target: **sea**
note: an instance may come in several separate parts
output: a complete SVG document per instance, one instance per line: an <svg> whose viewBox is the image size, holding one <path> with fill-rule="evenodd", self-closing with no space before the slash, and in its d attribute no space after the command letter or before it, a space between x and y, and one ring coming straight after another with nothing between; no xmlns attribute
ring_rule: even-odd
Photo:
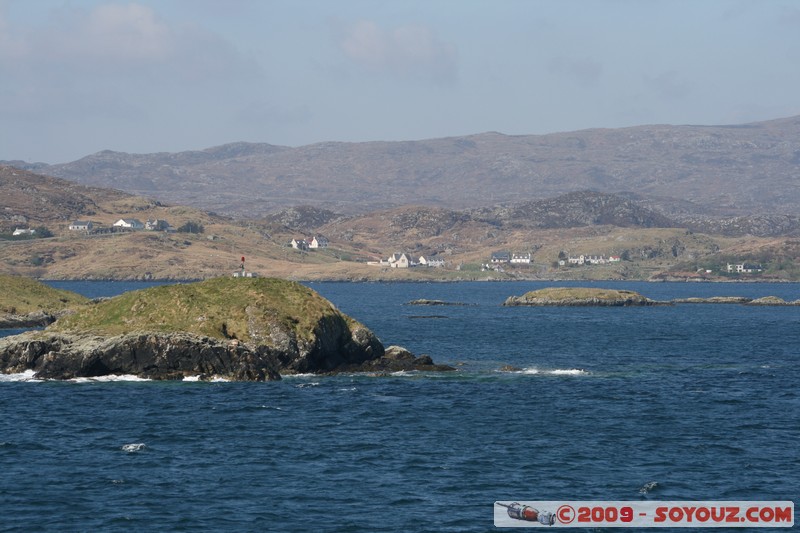
<svg viewBox="0 0 800 533"><path fill-rule="evenodd" d="M281 381L260 383L143 381L130 376L62 382L34 380L30 373L0 376L0 531L492 532L495 501L800 500L800 307L752 307L735 304L689 304L633 308L542 308L501 306L506 297L548 286L576 284L547 282L368 283L319 282L306 284L368 327L388 346L397 344L456 368L453 372L287 376ZM695 283L583 282L578 285L634 290L654 299L725 296L800 298L800 285L789 283ZM50 282L91 297L110 296L153 284L121 282ZM407 303L423 297L460 305L418 306Z"/></svg>

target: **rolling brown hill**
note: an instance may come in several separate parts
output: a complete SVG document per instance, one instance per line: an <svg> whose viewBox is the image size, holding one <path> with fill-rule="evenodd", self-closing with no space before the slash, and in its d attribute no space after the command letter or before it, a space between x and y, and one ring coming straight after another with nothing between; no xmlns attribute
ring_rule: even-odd
<svg viewBox="0 0 800 533"><path fill-rule="evenodd" d="M111 189L86 187L66 180L44 176L9 166L0 166L0 223L0 232L11 231L16 227L24 227L62 225L76 219L100 215L104 210L100 205L101 203L130 197L132 195Z"/></svg>
<svg viewBox="0 0 800 533"><path fill-rule="evenodd" d="M750 258L776 265L769 276L797 279L799 217L771 215L716 219L715 231L697 230L627 195L613 195L588 191L576 192L549 199L514 203L502 206L458 210L427 206L404 206L351 216L312 206L292 207L258 219L237 220L182 206L173 206L114 190L91 188L9 167L0 167L0 235L0 272L55 279L193 279L228 275L239 266L240 255L247 256L247 267L262 274L297 279L489 279L612 278L643 279L669 272L679 264L683 270L718 268L722 261ZM112 223L120 218L161 219L178 228L189 221L205 229L196 233L155 231L109 232ZM398 251L446 261L444 268L398 270L369 265ZM612 268L564 269L556 264L563 254L620 255L627 259ZM531 252L533 264L497 271L483 269L493 251ZM303 252L286 245L293 238L306 238L317 233L329 237L330 248ZM6 236L14 226L46 226L54 236L22 239ZM92 220L100 231L90 233L67 230L70 221L78 218Z"/></svg>
<svg viewBox="0 0 800 533"><path fill-rule="evenodd" d="M571 192L590 190L607 193L632 193L664 213L739 216L766 214L800 215L800 116L777 120L732 126L651 125L617 129L599 129L544 135L511 136L495 133L405 142L322 143L294 148L241 142L199 151L177 153L135 154L103 151L70 163L54 165L30 165L38 171L92 186L109 187L173 203L250 218L294 206L311 205L350 214L406 205L419 205L461 209L549 198Z"/></svg>

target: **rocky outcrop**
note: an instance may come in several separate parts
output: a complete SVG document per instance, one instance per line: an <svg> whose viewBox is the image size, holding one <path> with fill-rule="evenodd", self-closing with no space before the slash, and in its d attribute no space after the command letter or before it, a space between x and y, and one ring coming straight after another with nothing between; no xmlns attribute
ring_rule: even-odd
<svg viewBox="0 0 800 533"><path fill-rule="evenodd" d="M0 339L0 369L7 373L19 373L33 369L37 379L54 379L58 380L111 375L135 375L142 378L158 380L181 380L188 377L204 379L219 378L237 381L258 381L281 380L281 374L307 373L335 374L349 372L446 371L455 369L445 365L436 365L428 355L417 357L404 348L393 346L384 351L373 336L362 332L360 341L340 355L325 357L322 353L277 349L262 345L254 346L232 340L227 341L185 333L133 333L109 337L33 332Z"/></svg>
<svg viewBox="0 0 800 533"><path fill-rule="evenodd" d="M695 297L676 299L671 300L672 303L678 303L682 304L686 303L695 304L739 304L757 306L787 306L800 305L800 300L788 302L779 297L771 296L762 297L753 299L754 298L735 296L718 296L716 297Z"/></svg>
<svg viewBox="0 0 800 533"><path fill-rule="evenodd" d="M44 311L38 311L26 314L10 314L0 315L0 329L16 329L23 328L44 327L56 321L58 317L62 313L52 313Z"/></svg>
<svg viewBox="0 0 800 533"><path fill-rule="evenodd" d="M600 306L604 307L611 306L640 306L661 305L665 303L649 299L634 291L570 287L568 288L550 288L531 291L521 296L512 296L506 299L503 306Z"/></svg>
<svg viewBox="0 0 800 533"><path fill-rule="evenodd" d="M0 372L15 373L34 370L38 379L65 379L120 374L131 374L150 379L180 379L192 377L258 381L280 379L280 374L311 373L332 373L344 371L440 370L427 356L415 357L405 350L394 348L387 353L379 339L365 326L338 311L331 303L301 284L270 278L236 280L220 278L199 283L157 287L120 295L68 315L45 330L0 339Z"/></svg>
<svg viewBox="0 0 800 533"><path fill-rule="evenodd" d="M9 373L18 373L33 369L38 379L66 379L112 375L133 375L150 379L182 379L189 376L208 377L219 377L235 380L259 381L280 379L276 353L267 349L249 347L236 342L225 342L215 339L188 334L137 333L106 337L59 334L43 334L36 332L0 339L0 368Z"/></svg>
<svg viewBox="0 0 800 533"><path fill-rule="evenodd" d="M504 302L503 306L640 306L686 304L740 304L758 306L785 306L800 305L800 300L789 302L774 296L769 296L755 299L746 297L734 296L696 297L679 298L666 301L658 301L649 299L634 291L571 287L567 288L548 288L529 292L521 296L511 296Z"/></svg>
<svg viewBox="0 0 800 533"><path fill-rule="evenodd" d="M773 296L766 296L760 298L754 299L746 303L747 305L760 306L789 306L800 305L800 300L795 300L790 302L786 301L779 297Z"/></svg>
<svg viewBox="0 0 800 533"><path fill-rule="evenodd" d="M408 371L452 371L456 368L446 365L439 365L434 363L430 356L426 355L416 356L406 349L398 346L390 346L381 357L367 361L359 365L346 365L336 370L334 373L347 372L362 372L385 373Z"/></svg>
<svg viewBox="0 0 800 533"><path fill-rule="evenodd" d="M686 303L695 304L744 304L749 302L752 300L746 297L730 296L719 296L715 297L692 297L675 299L671 300L674 303L678 303L682 304Z"/></svg>
<svg viewBox="0 0 800 533"><path fill-rule="evenodd" d="M431 299L416 299L408 302L404 305L432 306L466 306L469 304L458 302L449 302L441 300Z"/></svg>

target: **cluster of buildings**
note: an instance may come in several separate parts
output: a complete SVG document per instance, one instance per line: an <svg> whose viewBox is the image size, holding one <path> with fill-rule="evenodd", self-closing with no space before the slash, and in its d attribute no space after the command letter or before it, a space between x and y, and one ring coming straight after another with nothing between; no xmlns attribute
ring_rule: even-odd
<svg viewBox="0 0 800 533"><path fill-rule="evenodd" d="M317 235L307 239L303 238L298 239L294 238L288 243L292 248L300 250L327 248L329 244L328 239L321 235Z"/></svg>
<svg viewBox="0 0 800 533"><path fill-rule="evenodd" d="M735 264L727 263L726 268L727 273L758 273L763 271L762 265L758 264L743 263Z"/></svg>
<svg viewBox="0 0 800 533"><path fill-rule="evenodd" d="M530 264L532 256L531 253L512 253L505 251L493 252L489 261L493 264L501 264L505 263L518 264Z"/></svg>
<svg viewBox="0 0 800 533"><path fill-rule="evenodd" d="M378 261L371 261L367 263L370 265L394 268L429 267L444 267L445 263L444 260L427 258L420 256L415 260L410 254L402 253L393 253L389 258Z"/></svg>
<svg viewBox="0 0 800 533"><path fill-rule="evenodd" d="M532 254L527 252L517 252L499 251L491 254L490 263L481 265L481 271L491 271L504 272L503 265L508 264L515 264L530 265L532 258Z"/></svg>
<svg viewBox="0 0 800 533"><path fill-rule="evenodd" d="M616 256L590 255L580 255L575 257L570 256L566 259L559 260L559 265L563 266L568 265L598 265L612 263L616 263L621 261L621 256Z"/></svg>
<svg viewBox="0 0 800 533"><path fill-rule="evenodd" d="M149 219L144 223L137 219L133 218L124 219L122 218L112 224L112 227L117 229L132 230L164 231L171 232L175 231L166 220L160 219ZM91 221L76 220L69 225L69 230L74 231L82 231L88 233L95 231L95 224Z"/></svg>

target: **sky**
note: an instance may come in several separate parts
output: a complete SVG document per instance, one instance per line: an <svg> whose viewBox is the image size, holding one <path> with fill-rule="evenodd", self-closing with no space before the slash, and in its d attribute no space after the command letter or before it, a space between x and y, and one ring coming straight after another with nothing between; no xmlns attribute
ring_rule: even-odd
<svg viewBox="0 0 800 533"><path fill-rule="evenodd" d="M430 139L495 131L507 134L533 134L654 124L736 124L800 115L800 0L0 0L0 159L60 164L103 150L143 153L195 150L241 141L297 146L329 141L356 142Z"/></svg>

